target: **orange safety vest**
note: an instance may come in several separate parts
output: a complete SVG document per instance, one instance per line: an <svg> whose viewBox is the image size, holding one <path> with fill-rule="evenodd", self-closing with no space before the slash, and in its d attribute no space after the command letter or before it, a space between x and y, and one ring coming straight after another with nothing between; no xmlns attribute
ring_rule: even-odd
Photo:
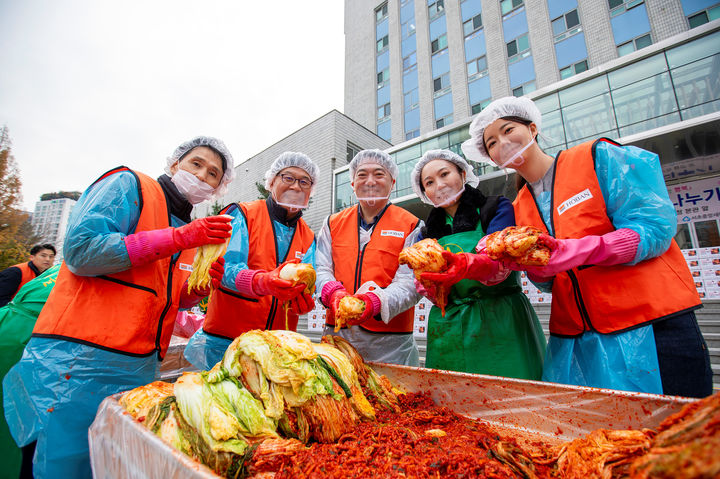
<svg viewBox="0 0 720 479"><path fill-rule="evenodd" d="M19 284L17 289L13 295L13 298L21 288L28 282L38 276L36 273L30 266L28 261L24 263L17 264L13 266L21 270L21 280Z"/></svg>
<svg viewBox="0 0 720 479"><path fill-rule="evenodd" d="M157 351L160 359L164 357L170 341L179 305L181 289L189 276L196 249L190 249L169 257L159 259L148 264L117 273L92 277L74 275L63 261L56 284L38 318L32 336L36 337L55 338L81 343L132 356L148 356ZM124 167L118 167L101 176L95 183L119 171L130 171L138 181L140 216L135 232L146 231L170 227L171 219L164 193L159 183L147 176Z"/></svg>
<svg viewBox="0 0 720 479"><path fill-rule="evenodd" d="M391 284L399 266L398 255L403 248L406 239L418 224L419 219L406 210L391 204L382 212L374 227L369 241L361 250L359 246L359 233L360 221L359 205L348 208L329 217L328 224L331 236L335 280L341 282L348 292L356 292L361 285L368 281L373 281L383 288ZM414 308L411 307L392 318L388 324L376 318L359 325L364 329L374 332L393 333L408 333L413 331ZM329 319L326 324L334 327L334 319Z"/></svg>
<svg viewBox="0 0 720 479"><path fill-rule="evenodd" d="M257 298L250 298L221 286L211 295L203 328L207 334L233 339L245 332L255 329L285 329L297 331L298 313L288 309L275 297L268 295ZM220 214L239 206L248 227L249 239L248 269L270 271L289 259L301 259L314 242L314 234L302 218L298 220L287 254L284 258L279 258L273 223L265 200L258 200L251 202L228 205Z"/></svg>
<svg viewBox="0 0 720 479"><path fill-rule="evenodd" d="M686 262L674 239L665 254L631 265L600 266L586 265L556 275L553 282L550 327L551 334L570 337L579 335L586 331L596 331L604 334L620 332L700 307L701 303ZM552 190L552 227L555 237L560 239L579 238L589 235L601 235L616 230L606 212L606 206L594 167L595 145L601 141L619 144L603 138L581 144L561 152L556 159ZM526 184L520 191L514 203L516 224L535 226L548 233L532 192Z"/></svg>

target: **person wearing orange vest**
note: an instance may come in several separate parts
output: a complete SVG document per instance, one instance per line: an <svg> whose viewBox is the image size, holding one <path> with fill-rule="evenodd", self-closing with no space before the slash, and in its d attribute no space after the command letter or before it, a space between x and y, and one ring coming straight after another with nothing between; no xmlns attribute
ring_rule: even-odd
<svg viewBox="0 0 720 479"><path fill-rule="evenodd" d="M36 440L32 473L36 478L91 477L88 440L88 429L102 400L107 396L152 382L168 347L178 308L195 304L207 291L188 292L186 281L191 271L195 248L202 245L223 243L230 235L229 217L215 216L190 221L193 205L224 192L232 178L232 158L222 141L209 137L199 137L181 144L168 159L167 173L156 180L126 167L118 167L104 174L85 191L76 204L69 220L64 246L65 258L52 291L38 318L20 362L11 368L3 382L5 414L13 438L22 447L31 447Z"/></svg>
<svg viewBox="0 0 720 479"><path fill-rule="evenodd" d="M506 266L514 270L525 270L531 280L541 288L553 292L550 322L550 336L543 374L543 380L588 386L685 396L702 397L712 393L712 375L707 347L698 326L694 311L702 306L687 265L674 239L677 223L675 210L669 198L657 155L633 146L623 146L605 138L580 144L561 152L554 158L543 152L536 140L541 124L541 114L533 102L526 98L507 97L495 101L474 118L470 128L471 138L461 145L469 159L517 170L519 183L514 207L517 224L534 226L544 231L539 240L551 250L550 262L544 266L524 266L508 261Z"/></svg>
<svg viewBox="0 0 720 479"><path fill-rule="evenodd" d="M415 366L419 366L419 354L413 335L414 305L421 299L414 286L414 275L406 265L399 266L398 257L401 250L417 241L423 222L412 214L388 201L398 174L398 167L388 154L379 150L363 150L354 157L349 166L352 187L359 203L330 216L325 220L318 238L317 267L317 286L321 294L321 301L328 308L324 334L337 334L348 340L366 360ZM365 309L362 316L338 332L334 333L335 319L339 302L346 295L352 295L364 301Z"/></svg>
<svg viewBox="0 0 720 479"><path fill-rule="evenodd" d="M185 348L184 355L189 362L199 369L208 370L221 360L227 348L236 337L249 330L286 329L296 331L299 316L312 310L314 306L312 295L303 292L304 285L293 286L291 282L279 278L279 270L289 262L315 263L315 236L302 217L302 210L306 208L317 184L320 169L308 156L298 152L283 152L273 163L265 175L265 187L269 193L268 199L230 205L222 211L232 217L232 234L224 259L224 273L220 286L210 298L203 327L192 336Z"/></svg>
<svg viewBox="0 0 720 479"><path fill-rule="evenodd" d="M418 291L436 304L438 288L454 269L464 281L452 281L442 289L447 292L446 311L442 314L437 306L432 307L428 316L425 367L437 369L537 380L541 379L546 340L535 312L521 288L518 273L499 267L499 263L482 260L490 258L474 254L476 245L481 237L515 224L512 202L504 196L485 196L477 187L479 180L466 160L450 150L428 150L416 163L411 174L413 190L421 201L434 206L421 233L424 238L434 238L445 249L442 253L450 267L445 273L424 272L415 284Z"/></svg>
<svg viewBox="0 0 720 479"><path fill-rule="evenodd" d="M51 243L34 245L30 252L29 262L17 264L0 271L0 307L4 306L12 300L15 295L23 285L41 274L53 265L56 253L55 247Z"/></svg>

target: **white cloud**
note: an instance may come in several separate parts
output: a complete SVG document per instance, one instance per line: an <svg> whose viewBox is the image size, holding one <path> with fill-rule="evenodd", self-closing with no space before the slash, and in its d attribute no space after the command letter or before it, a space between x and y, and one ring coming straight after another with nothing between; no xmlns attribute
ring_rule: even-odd
<svg viewBox="0 0 720 479"><path fill-rule="evenodd" d="M9 126L15 157L21 170L25 207L31 210L42 193L60 190L82 190L103 172L122 163L154 176L161 174L165 158L179 143L199 133L222 138L240 162L332 109L342 110L344 57L343 4L340 0L251 2L223 0L201 2L160 0L113 2L69 0L0 0L0 124Z"/></svg>

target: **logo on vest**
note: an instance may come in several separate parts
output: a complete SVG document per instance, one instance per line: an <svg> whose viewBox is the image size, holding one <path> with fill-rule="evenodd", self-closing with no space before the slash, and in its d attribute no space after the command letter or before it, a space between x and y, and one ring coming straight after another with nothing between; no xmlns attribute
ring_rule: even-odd
<svg viewBox="0 0 720 479"><path fill-rule="evenodd" d="M295 258L298 259L302 260L303 256L303 253L300 251L296 251L295 254Z"/></svg>
<svg viewBox="0 0 720 479"><path fill-rule="evenodd" d="M565 201L557 207L558 214L561 215L568 210L573 207L589 199L593 198L593 196L589 189L585 189L585 190L577 194L571 198Z"/></svg>
<svg viewBox="0 0 720 479"><path fill-rule="evenodd" d="M399 238L403 239L405 235L402 231L388 230L381 230L381 236L390 236Z"/></svg>
<svg viewBox="0 0 720 479"><path fill-rule="evenodd" d="M193 270L192 264L180 263L178 265L179 270L185 271L192 272Z"/></svg>

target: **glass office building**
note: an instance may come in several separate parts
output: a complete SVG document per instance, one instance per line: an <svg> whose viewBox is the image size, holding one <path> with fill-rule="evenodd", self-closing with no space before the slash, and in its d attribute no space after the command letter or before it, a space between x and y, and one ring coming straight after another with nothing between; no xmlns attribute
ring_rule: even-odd
<svg viewBox="0 0 720 479"><path fill-rule="evenodd" d="M680 2L687 23L684 31L631 52L624 52L622 46L627 43L627 36L611 38L616 44L616 57L600 65L585 69L542 88L534 88L525 95L534 100L543 114L539 143L548 154L555 155L562 150L599 137L607 137L658 153L670 196L678 213L678 231L676 240L685 253L702 297L720 299L720 148L720 20L709 20L690 28L691 18L701 13L709 18L716 14L717 4L698 2ZM472 115L396 145L387 150L397 162L400 172L392 197L394 202L425 218L430 210L412 192L409 173L422 154L431 149L446 148L462 155L460 144L469 137L468 130ZM504 194L512 199L516 194L512 174L487 165L475 164L474 168L481 179L480 188L487 194ZM347 166L334 170L333 212L354 203ZM609 6L616 4L612 13L624 8L625 13L649 2L611 2ZM566 33L577 27L572 16L561 12ZM466 28L474 35L475 22ZM487 103L480 102L475 110L480 111ZM561 24L553 32L563 34ZM523 89L530 81L523 77ZM577 63L578 57L566 61ZM610 19L626 14L621 12ZM418 108L430 107L421 103ZM492 69L485 77L493 75Z"/></svg>

